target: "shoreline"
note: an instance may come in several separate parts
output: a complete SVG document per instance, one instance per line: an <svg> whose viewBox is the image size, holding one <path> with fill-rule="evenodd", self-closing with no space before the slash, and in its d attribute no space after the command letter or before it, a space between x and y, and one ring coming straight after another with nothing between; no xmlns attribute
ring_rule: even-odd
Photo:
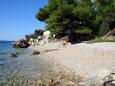
<svg viewBox="0 0 115 86"><path fill-rule="evenodd" d="M86 80L91 80L89 79L97 77L95 78L102 80L104 77L113 72L115 72L115 52L115 43L113 42L108 42L110 43L104 42L100 43L96 43L90 44L83 43L71 45L66 46L62 47L59 47L59 43L52 43L46 44L42 46L31 46L30 49L34 50L32 51L37 50L41 52L41 54L37 56L49 62L52 62L55 67L59 68L59 70L66 74L70 74L73 73L78 76L83 78L84 82Z"/></svg>

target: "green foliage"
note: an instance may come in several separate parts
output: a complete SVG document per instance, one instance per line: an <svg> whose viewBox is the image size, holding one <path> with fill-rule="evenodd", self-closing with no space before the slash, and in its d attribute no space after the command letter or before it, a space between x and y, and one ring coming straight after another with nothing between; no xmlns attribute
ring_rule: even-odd
<svg viewBox="0 0 115 86"><path fill-rule="evenodd" d="M42 29L38 29L37 31L36 29L34 33L35 37L35 39L36 37L37 39L38 35L43 35L44 30Z"/></svg>
<svg viewBox="0 0 115 86"><path fill-rule="evenodd" d="M87 41L87 43L91 44L91 43L104 42L115 42L115 37L111 37L113 36L109 37L103 36L105 37L101 37L91 40Z"/></svg>
<svg viewBox="0 0 115 86"><path fill-rule="evenodd" d="M99 36L103 36L105 33L106 35L109 29L109 25L112 20L115 16L115 15L112 14L115 14L115 0L97 0L96 5L97 10L96 19L96 23L97 21L100 27L99 34Z"/></svg>
<svg viewBox="0 0 115 86"><path fill-rule="evenodd" d="M76 33L85 34L91 34L92 32L92 30L88 28L84 27L80 27L82 28L76 30Z"/></svg>
<svg viewBox="0 0 115 86"><path fill-rule="evenodd" d="M115 0L97 0L96 7L97 11L96 9L97 13L97 17L96 15L97 19L96 17L97 21L101 22L100 21L102 22L106 20L108 16L112 13L115 13Z"/></svg>
<svg viewBox="0 0 115 86"><path fill-rule="evenodd" d="M29 41L30 39L31 38L35 38L35 35L33 34L28 34L30 35L25 35L26 41Z"/></svg>
<svg viewBox="0 0 115 86"><path fill-rule="evenodd" d="M94 36L99 35L101 36L107 33L107 32L109 28L109 24L115 16L112 14L115 14L115 0L96 0L96 2L94 3L91 2L91 0L49 0L47 5L43 8L42 7L36 15L36 18L41 21L45 22L47 26L46 29L51 31L53 33L51 34L56 34L60 32L66 33L67 35L72 36L73 36L72 33L84 33L91 34L91 37L96 37ZM70 37L68 38L72 38L74 37ZM68 32L69 30L69 34Z"/></svg>
<svg viewBox="0 0 115 86"><path fill-rule="evenodd" d="M79 5L75 7L73 11L75 14L76 15L81 16L85 16L83 17L88 16L92 16L91 9L91 7L90 6L86 7L81 7L83 6Z"/></svg>
<svg viewBox="0 0 115 86"><path fill-rule="evenodd" d="M74 4L72 2L75 0L65 0L61 1L63 0L57 0L59 1L55 4L59 4L55 6L59 6L57 7L52 7L54 8L52 12L49 17L49 19L48 17L45 21L48 25L47 29L51 31L51 32L55 34L62 30L66 29L70 26L71 22L72 20L73 22L72 17L74 17L73 13L72 12L73 9L75 5L74 6L75 2ZM48 4L48 7L52 5ZM52 2L57 1L55 0ZM72 4L70 4L71 2Z"/></svg>
<svg viewBox="0 0 115 86"><path fill-rule="evenodd" d="M40 10L41 11L37 13L35 17L39 20L41 21L45 21L45 18L46 20L49 16L49 13L47 7L43 7L45 8L41 8Z"/></svg>
<svg viewBox="0 0 115 86"><path fill-rule="evenodd" d="M109 24L107 22L103 22L100 28L99 35L99 36L103 36L103 35L107 34L107 33L109 30Z"/></svg>
<svg viewBox="0 0 115 86"><path fill-rule="evenodd" d="M25 35L26 40L29 41L31 37L32 38L36 39L38 36L39 35L41 35L42 37L44 30L42 29L37 29L39 30L35 30L33 34Z"/></svg>

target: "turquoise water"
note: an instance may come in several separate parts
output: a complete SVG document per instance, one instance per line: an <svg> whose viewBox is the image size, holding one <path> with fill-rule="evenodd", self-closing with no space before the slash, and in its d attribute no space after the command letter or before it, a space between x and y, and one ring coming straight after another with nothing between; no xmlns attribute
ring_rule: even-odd
<svg viewBox="0 0 115 86"><path fill-rule="evenodd" d="M4 42L0 43L0 66L7 64L11 63L10 62L10 58L9 57L11 52L15 51L14 50L10 44L10 42L2 43Z"/></svg>
<svg viewBox="0 0 115 86"><path fill-rule="evenodd" d="M52 75L53 73L51 68L52 68L50 64L46 61L45 60L40 58L37 56L32 56L32 51L29 49L14 49L9 42L7 43L0 43L0 86L36 86L35 83L35 81L41 79L42 77L42 79L47 77L48 76ZM15 53L16 52L20 53L21 54L17 56L19 57L13 58L11 58L10 55L11 53ZM30 83L31 81L31 85L29 85Z"/></svg>
<svg viewBox="0 0 115 86"><path fill-rule="evenodd" d="M37 56L33 56L32 53L33 52L32 50L28 48L29 49L15 49L10 45L12 44L8 42L6 43L0 43L0 86L69 86L64 84L68 82L66 81L74 80L73 76L71 79L70 74L68 78L68 76L63 75L63 72L58 70L58 67L53 65L55 63L51 62L47 62L49 61L41 57ZM11 53L15 53L17 52L19 53L18 57L14 58L11 58L10 55ZM49 81L51 83L52 79L53 80L52 84L54 83L54 85L49 85L48 85ZM77 81L76 78L75 80ZM56 84L58 85L55 85Z"/></svg>

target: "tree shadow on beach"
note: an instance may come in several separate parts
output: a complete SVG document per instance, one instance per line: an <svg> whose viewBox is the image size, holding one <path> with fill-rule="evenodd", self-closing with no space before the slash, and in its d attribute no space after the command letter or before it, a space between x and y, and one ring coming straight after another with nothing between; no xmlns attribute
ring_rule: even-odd
<svg viewBox="0 0 115 86"><path fill-rule="evenodd" d="M45 52L57 51L59 49L48 49L50 50L45 50Z"/></svg>
<svg viewBox="0 0 115 86"><path fill-rule="evenodd" d="M41 51L41 55L42 54L50 52L60 50L58 49L49 49L47 50Z"/></svg>

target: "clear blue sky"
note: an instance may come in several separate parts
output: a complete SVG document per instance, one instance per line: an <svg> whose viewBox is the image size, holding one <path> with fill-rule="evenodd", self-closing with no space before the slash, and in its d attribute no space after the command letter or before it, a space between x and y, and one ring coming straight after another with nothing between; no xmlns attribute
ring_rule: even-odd
<svg viewBox="0 0 115 86"><path fill-rule="evenodd" d="M42 22L38 21L35 17L35 15L42 6L43 8L46 4L47 6L48 0L0 0L0 40L17 40L25 37L25 34L29 34L34 32L34 30L40 28L44 28L45 24Z"/></svg>

